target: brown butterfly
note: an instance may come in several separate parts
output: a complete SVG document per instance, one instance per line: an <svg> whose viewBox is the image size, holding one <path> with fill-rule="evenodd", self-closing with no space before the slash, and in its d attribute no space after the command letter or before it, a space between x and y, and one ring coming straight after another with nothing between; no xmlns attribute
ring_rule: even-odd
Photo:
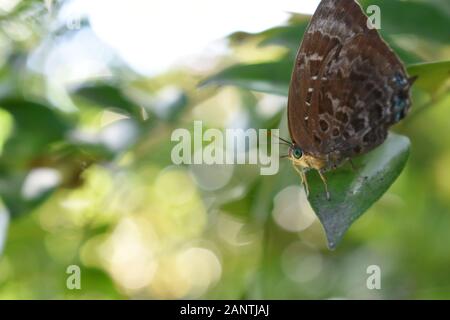
<svg viewBox="0 0 450 320"><path fill-rule="evenodd" d="M322 0L309 24L297 55L291 79L288 101L288 123L291 140L288 156L301 177L308 195L309 189L305 172L310 169L317 170L324 183L328 200L330 196L324 172L335 168L352 157L366 153L383 143L387 136L389 127L404 118L411 106L410 89L415 78L409 78L404 66L396 55L382 39L376 30L368 28L368 20L359 4L353 0Z"/></svg>

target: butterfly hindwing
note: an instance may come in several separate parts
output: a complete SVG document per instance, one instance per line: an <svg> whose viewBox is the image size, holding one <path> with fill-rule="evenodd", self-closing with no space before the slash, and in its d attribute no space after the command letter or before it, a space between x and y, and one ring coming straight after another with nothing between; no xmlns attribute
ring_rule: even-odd
<svg viewBox="0 0 450 320"><path fill-rule="evenodd" d="M349 157L370 151L384 141L387 136L388 128L403 118L406 114L410 106L409 90L410 86L405 69L396 56L383 41L374 29L366 34L355 37L344 46L341 52L341 58L336 60L328 69L329 83L323 83L321 93L322 99L318 101L319 106L333 103L333 113L332 120L323 119L324 115L319 112L316 116L319 121L319 130L324 141L320 147L320 152L324 154L339 151L339 157ZM325 132L320 124L323 120L328 120L330 129Z"/></svg>

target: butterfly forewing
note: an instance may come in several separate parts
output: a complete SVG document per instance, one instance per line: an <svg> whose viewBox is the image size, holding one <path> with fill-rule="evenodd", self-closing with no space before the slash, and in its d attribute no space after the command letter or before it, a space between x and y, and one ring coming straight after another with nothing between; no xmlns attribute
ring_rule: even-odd
<svg viewBox="0 0 450 320"><path fill-rule="evenodd" d="M288 123L292 140L308 154L323 158L331 156L338 160L369 151L384 141L389 127L404 117L410 107L409 92L410 84L403 66L397 57L381 38L376 30L372 30L367 27L367 18L358 4L353 0L323 0L316 11L306 32L297 56L291 80L288 105Z"/></svg>

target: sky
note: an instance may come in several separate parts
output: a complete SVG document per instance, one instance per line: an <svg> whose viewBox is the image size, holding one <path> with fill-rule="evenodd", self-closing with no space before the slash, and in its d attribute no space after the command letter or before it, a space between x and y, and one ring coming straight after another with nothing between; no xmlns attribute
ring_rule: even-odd
<svg viewBox="0 0 450 320"><path fill-rule="evenodd" d="M187 58L206 51L212 54L223 52L227 47L221 40L229 34L236 31L257 32L285 22L289 16L289 12L304 13L313 13L320 0L229 0L225 1L213 0L73 0L62 10L60 18L67 21L76 20L78 16L85 15L89 18L94 34L111 48L136 71L148 76L156 75L167 70L172 66Z"/></svg>

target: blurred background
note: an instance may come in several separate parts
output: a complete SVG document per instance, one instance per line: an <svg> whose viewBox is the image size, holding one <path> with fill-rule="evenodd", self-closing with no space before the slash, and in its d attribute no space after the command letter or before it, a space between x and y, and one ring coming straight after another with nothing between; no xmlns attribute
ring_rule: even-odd
<svg viewBox="0 0 450 320"><path fill-rule="evenodd" d="M278 176L259 176L259 166L246 165L224 166L173 166L170 157L172 131L177 128L193 129L193 120L201 120L207 128L285 128L286 86L297 49L307 24L319 1L313 0L242 1L180 0L76 0L72 1L0 0L0 299L259 299L402 298L450 299L450 94L447 70L435 70L439 81L414 90L413 113L394 130L408 136L413 143L408 165L390 190L352 227L336 251L328 251L323 232L289 163L283 163ZM378 4L382 11L382 34L406 64L450 60L450 3L446 0L363 0L362 5ZM375 264L382 270L382 290L367 290L367 266ZM66 284L68 265L81 267L81 290L68 290Z"/></svg>

